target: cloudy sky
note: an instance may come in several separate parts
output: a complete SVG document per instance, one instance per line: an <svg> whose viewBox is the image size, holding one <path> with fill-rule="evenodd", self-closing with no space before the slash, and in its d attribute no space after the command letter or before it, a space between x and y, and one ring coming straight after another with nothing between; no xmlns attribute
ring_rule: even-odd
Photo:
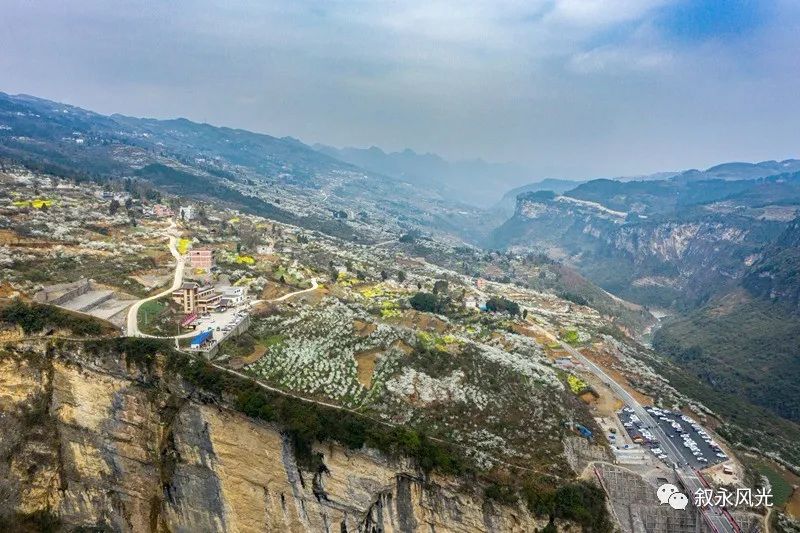
<svg viewBox="0 0 800 533"><path fill-rule="evenodd" d="M184 116L190 119L340 146L367 146L437 152L451 159L479 157L528 165L532 176L586 177L624 175L706 166L723 161L777 159L800 156L800 3L795 0L509 0L313 1L300 0L111 2L104 0L60 1L4 0L0 26L0 92L33 94L102 112L164 118Z"/></svg>

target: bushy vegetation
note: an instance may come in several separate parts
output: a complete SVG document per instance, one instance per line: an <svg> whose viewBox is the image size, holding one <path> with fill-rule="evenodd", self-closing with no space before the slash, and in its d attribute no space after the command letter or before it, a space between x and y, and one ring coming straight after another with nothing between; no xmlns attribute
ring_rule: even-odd
<svg viewBox="0 0 800 533"><path fill-rule="evenodd" d="M415 230L411 230L401 236L398 240L402 243L415 243L419 239L421 235L419 231Z"/></svg>
<svg viewBox="0 0 800 533"><path fill-rule="evenodd" d="M523 498L531 512L537 516L546 516L550 518L551 523L556 519L570 520L576 522L582 526L584 531L597 532L613 531L613 528L605 504L605 495L601 488L584 481L580 481L553 487L553 483L528 482L523 486L522 493Z"/></svg>
<svg viewBox="0 0 800 533"><path fill-rule="evenodd" d="M518 303L512 301L502 297L490 297L486 303L486 310L494 312L504 312L514 316L520 315L520 307Z"/></svg>
<svg viewBox="0 0 800 533"><path fill-rule="evenodd" d="M127 365L134 365L139 368L152 371L158 353L167 354L174 352L168 341L163 339L147 338L117 337L109 339L91 341L85 343L86 349L94 353L105 353L124 354Z"/></svg>
<svg viewBox="0 0 800 533"><path fill-rule="evenodd" d="M409 303L413 309L418 311L443 314L446 310L447 304L446 300L434 294L426 292L418 292L409 299Z"/></svg>
<svg viewBox="0 0 800 533"><path fill-rule="evenodd" d="M30 335L43 332L52 329L65 329L70 331L73 336L96 336L108 333L112 330L111 326L97 319L66 311L54 306L32 303L26 303L18 299L0 309L0 321L20 326L26 334Z"/></svg>
<svg viewBox="0 0 800 533"><path fill-rule="evenodd" d="M562 291L557 294L561 298L576 304L588 307L589 303L588 299L581 295L570 291Z"/></svg>

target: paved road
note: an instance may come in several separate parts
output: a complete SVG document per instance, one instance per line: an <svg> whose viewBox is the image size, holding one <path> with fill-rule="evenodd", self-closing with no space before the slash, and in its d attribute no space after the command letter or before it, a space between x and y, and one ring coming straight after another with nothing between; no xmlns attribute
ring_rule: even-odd
<svg viewBox="0 0 800 533"><path fill-rule="evenodd" d="M167 289L155 295L145 298L134 303L128 311L127 320L126 335L130 337L153 337L140 331L138 325L138 313L140 308L144 303L167 296L179 288L182 283L185 263L184 259L177 250L177 243L178 237L173 233L177 227L173 220L168 230L169 246L170 251L176 261L174 277L172 285ZM193 333L174 337L163 337L166 338L181 338L193 335Z"/></svg>
<svg viewBox="0 0 800 533"><path fill-rule="evenodd" d="M645 424L655 436L668 458L669 462L677 465L675 472L686 488L690 501L693 501L693 493L704 486L694 470L685 464L681 452L652 417L644 408L629 392L610 377L597 365L587 358L577 350L565 343L560 343L563 348L574 357L580 361L593 373L605 382L625 403L628 407L632 408L641 421ZM719 508L714 507L699 510L717 532L735 532L738 530L722 514Z"/></svg>
<svg viewBox="0 0 800 533"><path fill-rule="evenodd" d="M318 288L318 284L316 278L311 278L312 287L290 293L289 293L280 297L268 300L255 300L251 301L251 305L255 305L259 303L266 302L271 303L280 302L295 296L313 291Z"/></svg>

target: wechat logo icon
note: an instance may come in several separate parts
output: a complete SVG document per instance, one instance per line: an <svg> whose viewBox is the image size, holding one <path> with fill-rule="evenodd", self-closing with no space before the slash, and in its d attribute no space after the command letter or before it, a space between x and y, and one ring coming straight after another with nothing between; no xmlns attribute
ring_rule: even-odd
<svg viewBox="0 0 800 533"><path fill-rule="evenodd" d="M684 510L687 506L689 501L687 496L680 492L676 486L668 483L660 486L657 490L657 497L661 505L667 504L674 509L679 510Z"/></svg>

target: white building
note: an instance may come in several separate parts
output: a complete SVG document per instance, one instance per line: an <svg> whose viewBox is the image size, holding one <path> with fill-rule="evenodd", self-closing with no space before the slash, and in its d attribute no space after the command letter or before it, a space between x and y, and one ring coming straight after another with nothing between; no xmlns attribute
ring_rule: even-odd
<svg viewBox="0 0 800 533"><path fill-rule="evenodd" d="M181 206L178 215L182 220L191 220L193 217L193 207L191 206Z"/></svg>
<svg viewBox="0 0 800 533"><path fill-rule="evenodd" d="M266 244L258 245L256 251L258 254L265 255L272 254L274 251L274 247L272 242Z"/></svg>
<svg viewBox="0 0 800 533"><path fill-rule="evenodd" d="M238 305L244 302L247 291L245 287L240 287L232 286L221 289L222 295L221 304L227 307L230 307Z"/></svg>

